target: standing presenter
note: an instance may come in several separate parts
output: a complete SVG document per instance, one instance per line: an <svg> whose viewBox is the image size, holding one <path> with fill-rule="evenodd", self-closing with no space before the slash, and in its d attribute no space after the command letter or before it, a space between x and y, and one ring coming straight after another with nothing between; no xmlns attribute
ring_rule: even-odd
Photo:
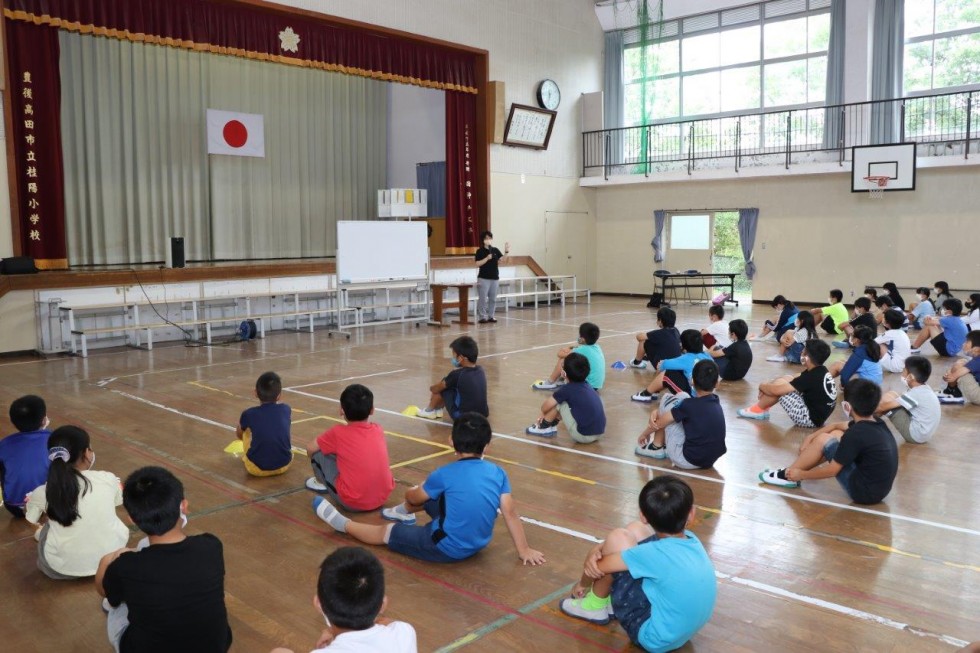
<svg viewBox="0 0 980 653"><path fill-rule="evenodd" d="M478 297L477 311L479 324L498 322L494 317L495 305L499 282L498 260L509 253L509 243L505 243L503 253L492 245L493 235L490 231L483 231L482 236L483 246L475 253L475 261L479 268L477 281Z"/></svg>

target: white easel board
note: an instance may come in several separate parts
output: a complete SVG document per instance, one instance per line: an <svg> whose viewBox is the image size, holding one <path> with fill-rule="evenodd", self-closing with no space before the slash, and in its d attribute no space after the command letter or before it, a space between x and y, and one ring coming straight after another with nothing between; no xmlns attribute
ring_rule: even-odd
<svg viewBox="0 0 980 653"><path fill-rule="evenodd" d="M426 222L337 221L337 278L340 284L383 282L408 279L427 279L429 267L428 232Z"/></svg>

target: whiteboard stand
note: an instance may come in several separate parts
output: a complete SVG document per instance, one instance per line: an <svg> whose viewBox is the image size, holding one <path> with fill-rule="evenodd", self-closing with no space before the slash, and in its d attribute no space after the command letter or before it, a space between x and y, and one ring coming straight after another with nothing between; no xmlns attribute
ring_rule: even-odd
<svg viewBox="0 0 980 653"><path fill-rule="evenodd" d="M337 326L335 330L328 331L328 336L341 335L350 340L352 329L363 327L410 322L415 324L416 328L430 320L431 301L428 275L423 278L409 278L359 282L339 281L336 312ZM358 304L351 301L351 293L371 293L374 299L382 298L382 303ZM367 311L385 310L386 319L365 322L363 316ZM354 324L346 325L342 322L343 313L355 312ZM392 291L401 294L408 294L407 302L392 298ZM401 309L404 313L399 317L391 317L391 311ZM411 311L418 307L424 307L424 311L414 316Z"/></svg>

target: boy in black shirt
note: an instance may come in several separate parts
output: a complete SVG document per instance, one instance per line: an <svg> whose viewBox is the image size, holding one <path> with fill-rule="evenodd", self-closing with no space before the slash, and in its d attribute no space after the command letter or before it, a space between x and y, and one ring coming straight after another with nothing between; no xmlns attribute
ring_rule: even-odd
<svg viewBox="0 0 980 653"><path fill-rule="evenodd" d="M744 320L736 319L729 322L729 334L732 344L723 348L717 345L707 351L713 358L719 369L721 379L732 381L743 379L752 364L753 356L751 347L747 341L748 327Z"/></svg>
<svg viewBox="0 0 980 653"><path fill-rule="evenodd" d="M430 387L431 396L427 407L418 411L417 416L427 419L441 419L445 408L453 420L463 413L475 412L486 417L490 416L487 401L487 383L484 369L476 364L478 357L478 346L475 340L468 336L460 336L450 344L453 365L454 369L440 381Z"/></svg>
<svg viewBox="0 0 980 653"><path fill-rule="evenodd" d="M845 386L843 408L850 421L831 424L805 438L798 457L788 468L775 470L766 469L758 475L763 482L784 487L799 487L802 480L829 478L834 475L853 502L861 504L873 504L881 502L891 490L898 468L898 453L895 439L883 421L873 415L881 399L881 389L875 382L866 379L855 378Z"/></svg>
<svg viewBox="0 0 980 653"><path fill-rule="evenodd" d="M222 544L218 538L210 534L186 536L181 529L186 522L187 502L184 498L182 484L172 473L160 467L145 467L135 471L126 479L123 489L123 504L134 523L148 536L149 546L140 550L124 548L102 557L95 579L96 591L106 599L102 604L108 613L108 633L110 641L118 653L168 653L174 651L185 653L223 653L231 647L232 637L224 601L224 568Z"/></svg>
<svg viewBox="0 0 980 653"><path fill-rule="evenodd" d="M834 347L845 349L851 348L850 340L856 328L860 326L866 326L876 333L878 325L874 315L871 312L871 301L867 296L863 296L856 299L854 303L854 315L850 320L840 324L840 328L843 334L842 339L834 340L832 343Z"/></svg>
<svg viewBox="0 0 980 653"><path fill-rule="evenodd" d="M636 333L636 339L638 343L634 359L630 361L629 366L638 369L645 369L648 361L655 371L660 361L681 356L680 333L675 327L676 319L676 313L668 307L661 307L657 312L657 323L659 328L645 333Z"/></svg>
<svg viewBox="0 0 980 653"><path fill-rule="evenodd" d="M824 365L830 354L830 346L824 341L817 339L810 339L805 343L801 361L806 370L795 378L790 375L783 376L766 383L759 384L758 402L749 408L737 410L737 415L742 418L760 420L768 420L770 416L769 409L777 403L784 408L796 426L811 428L822 426L833 410L836 404L837 388L835 380Z"/></svg>

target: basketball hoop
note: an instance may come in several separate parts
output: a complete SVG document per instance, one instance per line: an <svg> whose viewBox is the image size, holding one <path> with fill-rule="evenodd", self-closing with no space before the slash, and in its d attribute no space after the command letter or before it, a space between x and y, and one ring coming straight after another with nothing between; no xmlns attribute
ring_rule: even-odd
<svg viewBox="0 0 980 653"><path fill-rule="evenodd" d="M889 181L891 177L885 176L867 176L863 178L867 183L870 198L876 200L882 199Z"/></svg>

